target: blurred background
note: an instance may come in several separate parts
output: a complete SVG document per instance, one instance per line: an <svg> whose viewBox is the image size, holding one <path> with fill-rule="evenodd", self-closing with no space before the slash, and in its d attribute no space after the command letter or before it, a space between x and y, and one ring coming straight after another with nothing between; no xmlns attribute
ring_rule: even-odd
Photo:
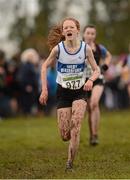
<svg viewBox="0 0 130 180"><path fill-rule="evenodd" d="M0 118L16 116L20 114L31 115L38 115L43 114L47 116L54 113L56 102L55 96L56 90L56 85L55 80L56 74L55 69L52 65L48 71L48 84L49 94L48 105L45 107L41 107L38 102L38 98L41 90L40 71L41 64L45 59L49 52L47 44L47 37L50 27L64 18L70 16L78 19L81 25L81 38L84 26L89 23L94 24L97 29L97 43L100 43L106 46L113 56L111 66L105 75L106 77L106 86L101 101L102 106L110 110L126 109L130 107L130 0L108 0L110 1L102 0L59 0L28 0L30 1L22 0L0 0L0 76Z"/></svg>

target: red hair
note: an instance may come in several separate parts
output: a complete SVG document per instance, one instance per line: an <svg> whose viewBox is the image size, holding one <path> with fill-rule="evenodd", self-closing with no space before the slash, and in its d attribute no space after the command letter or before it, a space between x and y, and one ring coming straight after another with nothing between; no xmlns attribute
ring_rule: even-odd
<svg viewBox="0 0 130 180"><path fill-rule="evenodd" d="M65 37L62 35L63 25L66 20L70 20L74 22L78 30L80 30L80 25L78 21L76 19L72 18L65 18L59 25L53 26L49 33L48 38L48 45L51 51L53 48L54 47L60 42L65 40Z"/></svg>

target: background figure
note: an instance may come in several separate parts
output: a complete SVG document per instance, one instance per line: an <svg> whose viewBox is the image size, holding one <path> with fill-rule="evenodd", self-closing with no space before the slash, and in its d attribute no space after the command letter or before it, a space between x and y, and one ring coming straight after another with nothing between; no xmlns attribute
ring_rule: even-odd
<svg viewBox="0 0 130 180"><path fill-rule="evenodd" d="M18 71L17 67L16 62L13 61L15 60L10 59L6 64L6 95L9 97L11 106L12 108L12 114L16 115L18 111L18 99L19 93L18 93L20 89L19 88L17 79Z"/></svg>
<svg viewBox="0 0 130 180"><path fill-rule="evenodd" d="M16 69L14 64L11 60L8 62L7 63L6 59L4 51L0 50L0 117L7 117L16 115L17 109L18 111L18 106L17 99L15 97L15 93L16 81L15 82L16 73L15 75Z"/></svg>
<svg viewBox="0 0 130 180"><path fill-rule="evenodd" d="M119 63L118 62L118 58L119 57L113 56L111 64L110 63L109 68L105 74L105 80L106 80L104 92L104 104L109 110L118 109L119 109L119 105L120 101L119 103L120 100L118 96L119 92L119 87L121 71L121 67Z"/></svg>
<svg viewBox="0 0 130 180"><path fill-rule="evenodd" d="M129 98L129 106L130 104L130 44L129 42L128 50L128 54L126 56L124 66L125 70L123 71L125 71L124 76L126 84L128 94Z"/></svg>
<svg viewBox="0 0 130 180"><path fill-rule="evenodd" d="M128 108L129 104L129 91L130 75L130 68L128 63L129 57L129 55L125 55L124 58L119 58L118 66L120 67L120 77L118 85L118 93L119 105L119 109L121 109Z"/></svg>
<svg viewBox="0 0 130 180"><path fill-rule="evenodd" d="M37 71L39 60L39 56L37 52L33 49L26 49L21 55L21 65L19 69L19 73L18 76L21 93L20 100L21 107L23 112L26 114L36 114L38 110L37 108L38 104L37 105L38 101L37 102L39 86L38 71Z"/></svg>
<svg viewBox="0 0 130 180"><path fill-rule="evenodd" d="M92 25L87 25L84 29L84 31L83 38L86 43L89 44L92 49L93 53L94 56L97 64L100 68L102 73L99 77L94 83L93 89L88 94L89 98L88 103L88 117L90 133L90 145L94 145L98 144L98 133L99 125L100 113L99 102L103 92L104 88L104 75L103 75L108 68L109 64L111 60L111 55L109 51L102 45L95 42L96 38L96 28ZM87 78L89 78L92 72L91 68L88 64L87 69Z"/></svg>

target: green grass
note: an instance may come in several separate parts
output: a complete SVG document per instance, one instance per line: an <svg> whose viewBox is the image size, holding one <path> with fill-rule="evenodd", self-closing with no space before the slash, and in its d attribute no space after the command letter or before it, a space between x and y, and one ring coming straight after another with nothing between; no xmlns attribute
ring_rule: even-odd
<svg viewBox="0 0 130 180"><path fill-rule="evenodd" d="M100 129L100 145L96 147L90 147L88 143L89 136L88 135L88 127L86 118L83 122L81 132L81 138L79 150L75 160L74 172L65 173L64 169L67 158L67 153L68 143L62 142L59 135L56 118L47 118L43 117L35 118L23 118L11 119L5 120L0 122L0 179L29 179L60 178L58 179L67 178L92 178L90 179L99 178L97 179L106 178L123 178L125 179L130 178L130 115L129 111L125 111L111 112L103 111L101 120Z"/></svg>

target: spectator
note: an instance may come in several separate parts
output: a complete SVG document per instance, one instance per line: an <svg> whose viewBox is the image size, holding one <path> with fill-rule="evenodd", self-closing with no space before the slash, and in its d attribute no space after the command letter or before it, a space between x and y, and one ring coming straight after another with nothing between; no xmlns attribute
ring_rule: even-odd
<svg viewBox="0 0 130 180"><path fill-rule="evenodd" d="M37 70L36 70L38 66L37 66L39 62L39 56L37 52L33 49L26 49L21 55L21 63L22 61L19 71L19 81L21 90L21 94L20 98L21 106L23 113L28 114L36 114L37 112L37 108L38 86L38 79Z"/></svg>
<svg viewBox="0 0 130 180"><path fill-rule="evenodd" d="M17 109L16 101L14 101L13 97L8 94L7 78L7 73L6 69L7 63L5 57L5 52L1 50L0 51L0 117L6 117L14 115L16 113ZM9 83L9 78L8 81Z"/></svg>

